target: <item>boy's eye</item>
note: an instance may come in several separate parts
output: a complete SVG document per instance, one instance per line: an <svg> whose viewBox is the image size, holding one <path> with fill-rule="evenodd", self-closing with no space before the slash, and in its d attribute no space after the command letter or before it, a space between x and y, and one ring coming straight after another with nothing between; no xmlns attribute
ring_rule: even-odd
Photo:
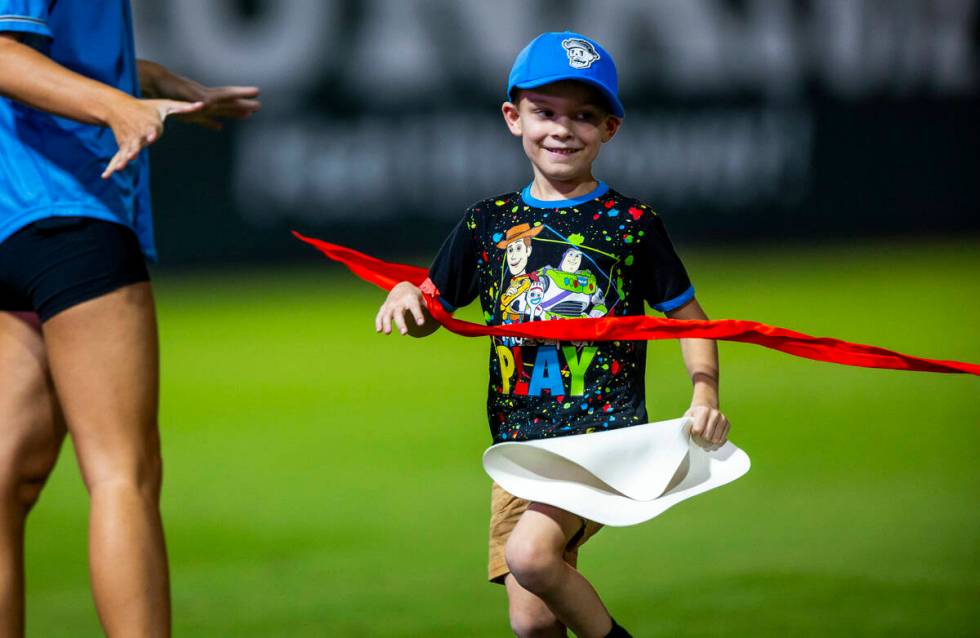
<svg viewBox="0 0 980 638"><path fill-rule="evenodd" d="M554 115L553 111L552 111L548 109L536 109L535 113L543 117L549 118L553 116Z"/></svg>

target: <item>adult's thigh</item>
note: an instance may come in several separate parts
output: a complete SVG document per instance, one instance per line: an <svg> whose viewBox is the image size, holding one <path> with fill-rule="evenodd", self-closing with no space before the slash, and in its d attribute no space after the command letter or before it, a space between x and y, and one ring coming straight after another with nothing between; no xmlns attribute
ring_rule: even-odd
<svg viewBox="0 0 980 638"><path fill-rule="evenodd" d="M158 340L152 289L149 281L129 285L71 307L46 320L43 328L52 375L79 460L84 480L88 486L107 480L132 480L158 489L160 467L157 422L158 390Z"/></svg>
<svg viewBox="0 0 980 638"><path fill-rule="evenodd" d="M29 316L0 311L0 478L7 497L14 497L25 510L32 505L55 463L65 432L56 396L50 379L44 341L38 328Z"/></svg>

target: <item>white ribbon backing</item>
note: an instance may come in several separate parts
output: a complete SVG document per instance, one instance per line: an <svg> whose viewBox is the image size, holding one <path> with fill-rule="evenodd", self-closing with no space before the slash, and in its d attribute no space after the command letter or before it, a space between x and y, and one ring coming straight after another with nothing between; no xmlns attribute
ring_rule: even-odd
<svg viewBox="0 0 980 638"><path fill-rule="evenodd" d="M729 441L717 451L707 452L690 439L691 420L687 417L678 419L585 434L518 442L505 442L493 445L484 452L483 463L486 471L503 489L520 498L552 505L609 526L630 526L652 519L680 501L733 481L746 473L750 467L749 456Z"/></svg>

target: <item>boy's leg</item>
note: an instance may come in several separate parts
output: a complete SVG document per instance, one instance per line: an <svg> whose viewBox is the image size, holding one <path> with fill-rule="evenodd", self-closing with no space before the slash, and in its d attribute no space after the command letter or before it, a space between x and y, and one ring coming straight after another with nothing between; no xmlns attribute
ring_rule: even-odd
<svg viewBox="0 0 980 638"><path fill-rule="evenodd" d="M504 581L507 592L510 623L515 636L519 638L567 638L567 632L566 628L542 599L522 587L517 581L513 574L507 574Z"/></svg>
<svg viewBox="0 0 980 638"><path fill-rule="evenodd" d="M42 487L56 462L65 431L48 370L43 340L38 328L12 313L0 312L0 636L21 636L24 632L24 575L23 548L26 517L38 498Z"/></svg>
<svg viewBox="0 0 980 638"><path fill-rule="evenodd" d="M558 621L569 628L580 638L604 638L613 628L612 619L591 584L574 568L564 560L565 547L582 528L582 519L576 515L548 505L533 502L521 517L507 541L506 558L510 575L522 589L540 598L554 614Z"/></svg>
<svg viewBox="0 0 980 638"><path fill-rule="evenodd" d="M90 571L97 610L108 635L152 637L170 635L169 581L162 525L158 506L162 471L157 423L158 379L158 352L155 313L150 283L144 282L123 287L60 312L44 323L44 336L53 377L91 501L89 536Z"/></svg>

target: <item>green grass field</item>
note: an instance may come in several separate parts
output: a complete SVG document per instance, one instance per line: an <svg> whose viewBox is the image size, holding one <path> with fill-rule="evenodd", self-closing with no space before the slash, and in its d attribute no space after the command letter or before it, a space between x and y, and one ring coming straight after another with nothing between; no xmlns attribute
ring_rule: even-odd
<svg viewBox="0 0 980 638"><path fill-rule="evenodd" d="M309 251L310 269L157 278L163 350L162 427L166 468L164 511L171 557L176 636L472 637L509 635L503 589L484 582L489 489L479 458L490 439L484 417L487 343L441 332L425 340L375 336L372 321L383 295ZM731 437L753 457L753 471L734 484L687 502L639 527L605 530L583 549L581 568L593 579L615 616L638 637L980 636L980 378L859 369L802 360L753 346L722 343L723 406L735 426ZM980 361L980 241L970 238L955 241L879 243L791 250L681 250L711 316L751 319L931 357ZM88 588L85 553L86 498L68 447L28 526L29 636L100 636ZM651 344L648 406L654 420L679 416L691 398L676 342Z"/></svg>

